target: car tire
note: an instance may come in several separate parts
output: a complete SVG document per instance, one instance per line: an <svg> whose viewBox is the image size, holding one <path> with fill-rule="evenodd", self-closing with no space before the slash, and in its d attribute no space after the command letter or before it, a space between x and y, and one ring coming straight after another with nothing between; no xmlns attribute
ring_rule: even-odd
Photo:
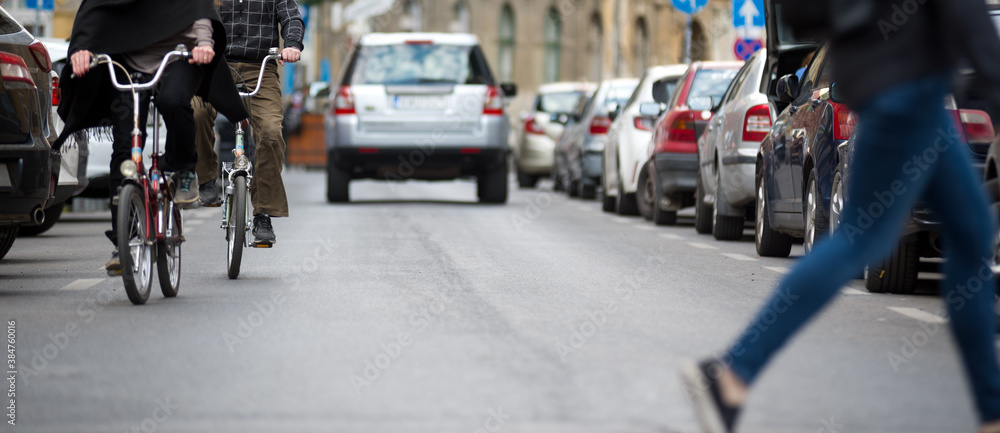
<svg viewBox="0 0 1000 433"><path fill-rule="evenodd" d="M903 238L891 256L868 267L866 278L866 288L873 293L912 294L916 289L919 270L919 247L916 236L910 235Z"/></svg>
<svg viewBox="0 0 1000 433"><path fill-rule="evenodd" d="M817 244L827 237L828 232L829 219L825 210L821 202L822 198L818 188L818 175L814 168L810 174L807 183L806 196L804 202L803 214L805 221L804 247L806 254L810 254Z"/></svg>
<svg viewBox="0 0 1000 433"><path fill-rule="evenodd" d="M609 196L605 195L603 198L602 209L605 212L612 213L616 213L616 197Z"/></svg>
<svg viewBox="0 0 1000 433"><path fill-rule="evenodd" d="M39 225L21 227L18 233L18 236L37 236L51 229L58 221L65 207L65 203L59 203L44 210L45 217L44 222Z"/></svg>
<svg viewBox="0 0 1000 433"><path fill-rule="evenodd" d="M478 177L477 184L478 196L480 203L495 204L503 204L507 202L508 196L508 176L509 170L507 164L502 164L498 167L487 171Z"/></svg>
<svg viewBox="0 0 1000 433"><path fill-rule="evenodd" d="M9 227L0 228L0 259L3 259L10 250L18 235L19 227L13 226Z"/></svg>
<svg viewBox="0 0 1000 433"><path fill-rule="evenodd" d="M651 221L653 218L653 207L656 203L655 194L655 189L652 177L648 175L648 170L643 169L640 173L638 180L638 190L636 200L639 213L644 219Z"/></svg>
<svg viewBox="0 0 1000 433"><path fill-rule="evenodd" d="M652 218L655 225L662 226L669 226L676 225L677 221L677 212L669 210L662 209L660 205L660 198L664 196L662 192L660 183L653 173L654 198L655 199L652 210L653 211Z"/></svg>
<svg viewBox="0 0 1000 433"><path fill-rule="evenodd" d="M586 200L594 200L597 195L597 189L596 184L592 184L582 181L578 182L578 194L581 199Z"/></svg>
<svg viewBox="0 0 1000 433"><path fill-rule="evenodd" d="M572 198L576 198L579 197L579 181L574 180L570 180L567 185L566 188L567 195Z"/></svg>
<svg viewBox="0 0 1000 433"><path fill-rule="evenodd" d="M700 171L696 176L695 199L696 197L695 210L695 228L697 233L702 234L711 234L713 231L712 223L713 224L712 218L713 210L711 205L705 203L705 193L702 179Z"/></svg>
<svg viewBox="0 0 1000 433"><path fill-rule="evenodd" d="M792 244L792 238L788 235L775 231L770 224L767 210L768 208L767 204L766 189L764 186L764 179L762 178L758 181L757 188L755 232L755 245L757 253L761 256L766 257L788 257L790 253Z"/></svg>
<svg viewBox="0 0 1000 433"><path fill-rule="evenodd" d="M330 203L346 203L350 201L349 194L349 186L351 177L349 172L338 167L332 162L332 158L328 158L327 175L327 201Z"/></svg>
<svg viewBox="0 0 1000 433"><path fill-rule="evenodd" d="M623 186L621 182L619 182L615 206L618 214L624 216L635 216L639 215L638 207L636 201L636 194L626 194L623 190Z"/></svg>
<svg viewBox="0 0 1000 433"><path fill-rule="evenodd" d="M525 189L530 189L535 188L541 176L535 175L531 175L524 173L518 168L518 183L520 188Z"/></svg>
<svg viewBox="0 0 1000 433"><path fill-rule="evenodd" d="M736 217L720 215L718 211L719 208L718 204L724 200L721 189L723 184L721 180L721 171L717 171L716 204L713 208L713 227L712 232L713 236L716 240L727 241L736 241L742 239L743 235L745 220L745 214Z"/></svg>

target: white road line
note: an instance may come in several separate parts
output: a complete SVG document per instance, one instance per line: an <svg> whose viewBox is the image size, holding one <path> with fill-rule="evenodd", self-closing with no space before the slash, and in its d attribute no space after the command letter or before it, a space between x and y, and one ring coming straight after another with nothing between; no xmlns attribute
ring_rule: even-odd
<svg viewBox="0 0 1000 433"><path fill-rule="evenodd" d="M652 226L647 224L638 224L634 225L634 227L639 230L648 231L652 231L656 229Z"/></svg>
<svg viewBox="0 0 1000 433"><path fill-rule="evenodd" d="M659 235L665 239L676 240L684 240L684 237L671 233L663 233Z"/></svg>
<svg viewBox="0 0 1000 433"><path fill-rule="evenodd" d="M59 289L61 291L76 291L85 290L105 280L103 279L79 279ZM103 265L100 269L104 269Z"/></svg>
<svg viewBox="0 0 1000 433"><path fill-rule="evenodd" d="M750 257L745 255L732 253L723 253L722 255L735 260L742 261L758 261L758 259Z"/></svg>
<svg viewBox="0 0 1000 433"><path fill-rule="evenodd" d="M871 295L871 293L852 288L846 288L844 289L843 289L842 293L846 295Z"/></svg>
<svg viewBox="0 0 1000 433"><path fill-rule="evenodd" d="M710 250L717 250L718 248L707 244L694 242L689 242L688 245L695 248Z"/></svg>
<svg viewBox="0 0 1000 433"><path fill-rule="evenodd" d="M925 322L935 324L945 324L949 321L942 317L918 309L905 307L887 307L887 309L911 318Z"/></svg>
<svg viewBox="0 0 1000 433"><path fill-rule="evenodd" d="M788 274L790 271L790 269L785 267L765 267L764 269L772 271L781 274Z"/></svg>

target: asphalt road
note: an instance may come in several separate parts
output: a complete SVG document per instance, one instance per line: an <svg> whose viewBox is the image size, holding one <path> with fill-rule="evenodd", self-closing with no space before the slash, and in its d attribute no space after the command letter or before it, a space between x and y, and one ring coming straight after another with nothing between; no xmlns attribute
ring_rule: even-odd
<svg viewBox="0 0 1000 433"><path fill-rule="evenodd" d="M602 214L599 203L575 201L547 190L513 191L508 206L475 205L475 184L470 182L391 184L361 181L351 186L355 204L325 204L323 172L287 171L293 217L274 221L278 242L272 250L246 250L240 280L227 280L220 209L200 209L186 212L181 293L176 299L163 299L156 286L147 306L131 306L118 278L108 278L101 269L112 249L103 234L110 214L70 214L43 237L19 239L0 267L0 323L16 322L16 428L4 424L0 431L39 432L497 432L696 432L693 414L680 388L677 367L682 360L718 352L735 336L794 260L756 257L749 228L744 242L724 243L695 233L689 217L676 227L660 228L639 219ZM743 432L971 432L976 426L968 391L942 317L942 304L933 292L912 296L868 295L858 280L777 357L752 394L742 422Z"/></svg>

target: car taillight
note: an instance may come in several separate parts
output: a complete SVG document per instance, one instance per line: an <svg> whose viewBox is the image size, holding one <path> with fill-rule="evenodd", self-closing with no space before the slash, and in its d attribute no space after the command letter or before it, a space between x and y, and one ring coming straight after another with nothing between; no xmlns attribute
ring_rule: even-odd
<svg viewBox="0 0 1000 433"><path fill-rule="evenodd" d="M695 112L691 111L686 111L678 114L671 122L668 130L667 139L671 141L692 142L696 142Z"/></svg>
<svg viewBox="0 0 1000 433"><path fill-rule="evenodd" d="M601 116L597 116L599 117L594 117L590 124L589 129L589 133L592 135L604 135L608 133L612 125L612 121L609 117Z"/></svg>
<svg viewBox="0 0 1000 433"><path fill-rule="evenodd" d="M533 115L526 118L524 128L526 133L531 134L540 135L544 135L545 131L541 127L536 121Z"/></svg>
<svg viewBox="0 0 1000 433"><path fill-rule="evenodd" d="M488 86L485 95L484 102L483 115L489 115L502 116L504 113L504 101L502 92L497 86Z"/></svg>
<svg viewBox="0 0 1000 433"><path fill-rule="evenodd" d="M0 75L6 83L25 83L34 88L35 84L23 59L19 56L10 53L0 52Z"/></svg>
<svg viewBox="0 0 1000 433"><path fill-rule="evenodd" d="M352 115L356 114L355 103L354 96L350 86L341 86L334 101L334 115Z"/></svg>
<svg viewBox="0 0 1000 433"><path fill-rule="evenodd" d="M772 127L768 105L758 105L748 110L745 118L742 141L747 142L762 142Z"/></svg>
<svg viewBox="0 0 1000 433"><path fill-rule="evenodd" d="M978 110L961 109L959 112L959 117L966 135L967 142L971 144L991 143L994 139L995 133L990 116L985 112Z"/></svg>
<svg viewBox="0 0 1000 433"><path fill-rule="evenodd" d="M52 64L50 56L47 50L40 41L36 41L29 45L29 49L40 69L45 73L49 73L52 69Z"/></svg>
<svg viewBox="0 0 1000 433"><path fill-rule="evenodd" d="M654 117L646 116L636 116L634 119L634 125L636 129L644 131L652 131L655 124L656 119Z"/></svg>
<svg viewBox="0 0 1000 433"><path fill-rule="evenodd" d="M61 95L59 85L59 80L58 76L51 77L51 79L52 106L59 106L61 99Z"/></svg>
<svg viewBox="0 0 1000 433"><path fill-rule="evenodd" d="M667 115L662 121L667 125L666 133L659 136L654 153L670 152L675 153L697 153L696 132L695 121L700 112L690 111L678 111Z"/></svg>
<svg viewBox="0 0 1000 433"><path fill-rule="evenodd" d="M857 123L857 115L843 104L842 104L832 102L830 103L833 108L833 127L835 140L848 140L852 134L853 130Z"/></svg>

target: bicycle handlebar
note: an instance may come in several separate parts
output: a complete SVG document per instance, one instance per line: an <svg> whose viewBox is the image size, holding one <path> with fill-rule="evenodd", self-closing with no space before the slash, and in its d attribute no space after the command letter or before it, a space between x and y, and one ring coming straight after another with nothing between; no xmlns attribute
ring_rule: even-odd
<svg viewBox="0 0 1000 433"><path fill-rule="evenodd" d="M277 47L273 47L269 49L269 53L263 60L258 74L256 87L253 92L248 93L238 92L241 97L246 98L252 97L259 93L262 80L261 78L265 70L267 63L272 60L277 61L281 60L281 56Z"/></svg>
<svg viewBox="0 0 1000 433"><path fill-rule="evenodd" d="M172 57L190 58L191 54L184 45L179 45L176 49L167 53L164 57L151 80L145 83L124 85L118 82L114 69L114 62L109 54L98 54L93 56L90 65L91 69L95 68L101 64L107 64L113 85L120 91L132 91L145 90L154 87L162 76L162 74ZM76 78L74 73L70 76Z"/></svg>

